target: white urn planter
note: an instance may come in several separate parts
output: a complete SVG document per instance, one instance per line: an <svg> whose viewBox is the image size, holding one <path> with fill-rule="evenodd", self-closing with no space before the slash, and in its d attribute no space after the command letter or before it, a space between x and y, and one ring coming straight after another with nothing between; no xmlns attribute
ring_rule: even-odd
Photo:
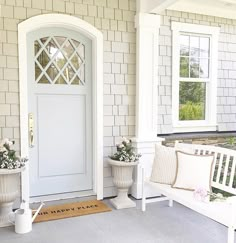
<svg viewBox="0 0 236 243"><path fill-rule="evenodd" d="M110 200L111 204L117 209L129 208L137 206L136 205L136 203L129 198L128 195L128 191L131 186L132 186L133 182L133 176L132 178L134 167L139 163L137 162L126 162L122 161L122 162L116 160L108 159L108 163L112 166L113 182L116 187L117 187L118 193L117 197L113 199Z"/></svg>
<svg viewBox="0 0 236 243"><path fill-rule="evenodd" d="M13 214L12 208L13 204L17 197L19 193L19 189L20 187L19 183L20 179L20 173L22 172L23 168L19 168L21 169L11 169L13 170L5 169L0 169L0 227L3 227L11 225L10 220L14 217Z"/></svg>

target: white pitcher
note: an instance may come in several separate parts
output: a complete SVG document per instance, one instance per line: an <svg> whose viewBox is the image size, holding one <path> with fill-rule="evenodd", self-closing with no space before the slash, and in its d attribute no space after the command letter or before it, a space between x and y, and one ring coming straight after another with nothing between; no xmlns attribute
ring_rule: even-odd
<svg viewBox="0 0 236 243"><path fill-rule="evenodd" d="M44 203L41 203L41 204L37 210L33 217L32 216L32 211L23 201L23 206L21 206L21 208L15 211L15 232L19 234L24 234L30 232L32 229L32 224L42 207L43 207Z"/></svg>

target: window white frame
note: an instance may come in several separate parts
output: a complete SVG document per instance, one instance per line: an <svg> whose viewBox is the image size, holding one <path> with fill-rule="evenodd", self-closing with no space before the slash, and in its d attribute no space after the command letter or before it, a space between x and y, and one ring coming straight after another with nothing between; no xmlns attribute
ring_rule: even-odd
<svg viewBox="0 0 236 243"><path fill-rule="evenodd" d="M172 22L171 28L172 28L172 90L172 112L173 132L190 132L211 131L215 131L217 128L216 114L217 92L217 74L218 52L218 40L220 29L219 27L184 23L176 22ZM206 84L206 99L205 120L179 121L179 91L180 79L179 75L180 65L180 34L188 34L192 35L205 36L210 38L210 50L209 73L209 79L202 79ZM196 81L201 81L201 78L197 78Z"/></svg>

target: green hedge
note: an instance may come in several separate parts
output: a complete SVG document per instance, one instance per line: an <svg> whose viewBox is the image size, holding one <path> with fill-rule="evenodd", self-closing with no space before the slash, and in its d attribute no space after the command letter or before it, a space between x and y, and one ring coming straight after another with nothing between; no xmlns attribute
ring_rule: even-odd
<svg viewBox="0 0 236 243"><path fill-rule="evenodd" d="M205 118L205 112L204 105L201 103L194 103L189 101L185 104L180 104L179 117L180 120L204 120Z"/></svg>

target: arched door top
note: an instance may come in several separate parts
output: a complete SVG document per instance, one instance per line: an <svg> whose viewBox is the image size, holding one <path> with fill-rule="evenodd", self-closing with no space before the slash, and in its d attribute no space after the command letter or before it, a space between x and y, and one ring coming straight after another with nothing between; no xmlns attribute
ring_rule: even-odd
<svg viewBox="0 0 236 243"><path fill-rule="evenodd" d="M97 29L93 26L87 22L83 20L73 16L62 14L42 14L44 15L40 15L32 17L22 22L18 25L18 31L21 32L28 31L26 32L31 32L32 30L36 30L46 26L49 27L54 27L58 26L68 28L77 31L91 39L97 39L98 41L103 40L103 37L102 32Z"/></svg>

